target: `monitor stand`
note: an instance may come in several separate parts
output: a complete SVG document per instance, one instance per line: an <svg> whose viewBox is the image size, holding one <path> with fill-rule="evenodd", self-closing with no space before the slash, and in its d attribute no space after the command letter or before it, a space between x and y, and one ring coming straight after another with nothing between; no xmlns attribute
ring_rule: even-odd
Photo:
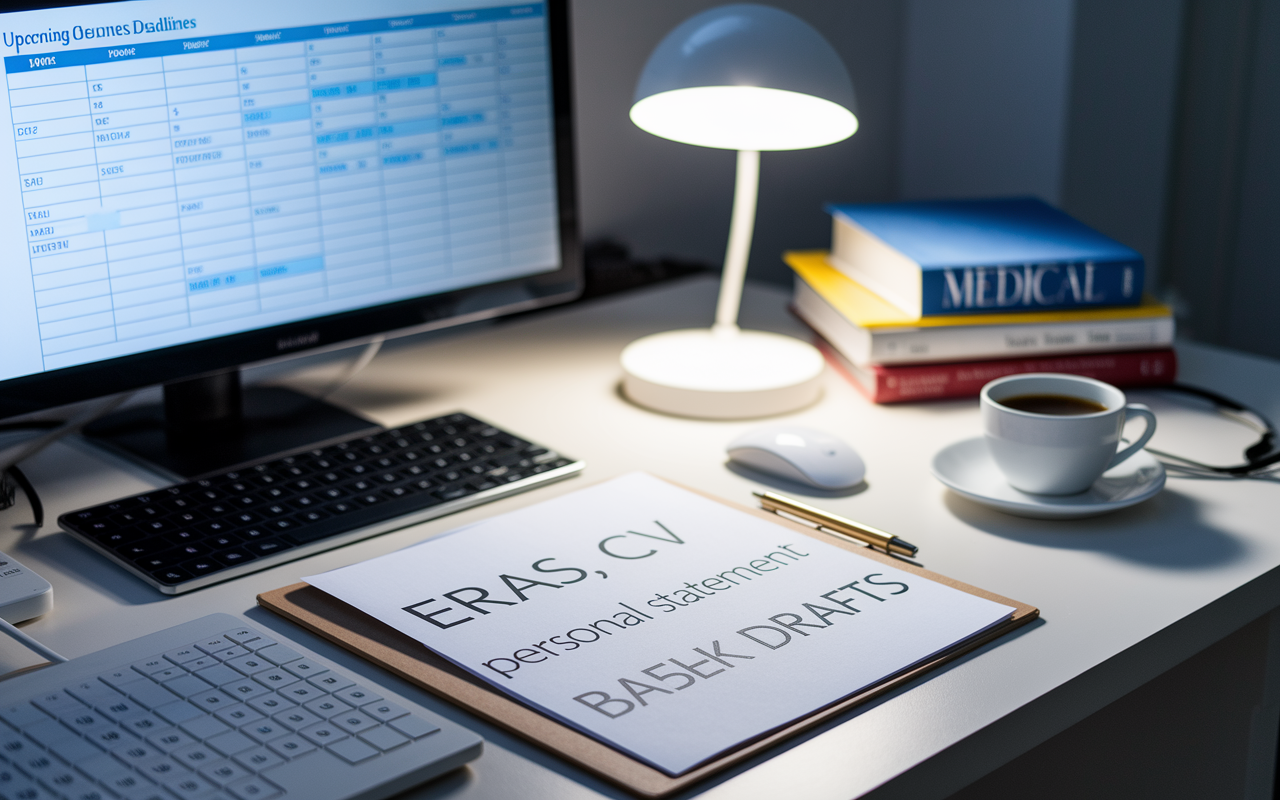
<svg viewBox="0 0 1280 800"><path fill-rule="evenodd" d="M276 387L241 388L239 369L163 385L164 405L140 406L111 414L85 428L84 435L91 441L182 478L189 479L223 471L248 462L324 444L360 431L376 432L380 425L330 404L292 390Z"/></svg>

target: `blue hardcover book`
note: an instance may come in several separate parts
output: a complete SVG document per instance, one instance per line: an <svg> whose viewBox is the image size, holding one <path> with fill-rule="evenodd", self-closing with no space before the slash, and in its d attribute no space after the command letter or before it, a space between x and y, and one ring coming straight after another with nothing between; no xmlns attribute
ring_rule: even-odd
<svg viewBox="0 0 1280 800"><path fill-rule="evenodd" d="M831 265L882 297L917 317L987 311L1023 311L1139 304L1142 296L1144 269L1143 256L1036 198L1017 198L904 202L900 203L827 205L834 219Z"/></svg>

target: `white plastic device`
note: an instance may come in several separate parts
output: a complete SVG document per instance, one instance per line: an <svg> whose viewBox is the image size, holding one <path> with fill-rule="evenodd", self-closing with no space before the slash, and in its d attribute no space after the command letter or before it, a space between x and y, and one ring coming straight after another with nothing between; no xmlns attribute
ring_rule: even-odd
<svg viewBox="0 0 1280 800"><path fill-rule="evenodd" d="M16 624L45 614L53 609L53 591L49 582L5 553L0 552L0 618L12 624Z"/></svg>

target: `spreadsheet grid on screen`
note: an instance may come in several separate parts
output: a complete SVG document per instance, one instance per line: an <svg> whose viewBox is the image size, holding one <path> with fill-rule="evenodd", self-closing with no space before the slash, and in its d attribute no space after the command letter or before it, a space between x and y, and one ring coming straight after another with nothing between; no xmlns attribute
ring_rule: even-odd
<svg viewBox="0 0 1280 800"><path fill-rule="evenodd" d="M4 47L16 188L0 188L0 213L22 219L25 255L11 242L0 271L7 312L0 328L8 343L1 379L557 269L560 259L546 20L542 4L449 11L429 2L419 15L360 19L361 3L322 5L346 9L351 19L312 19L317 4L269 4L312 11L295 26L274 28L231 30L218 19L212 32L186 30L32 48Z"/></svg>

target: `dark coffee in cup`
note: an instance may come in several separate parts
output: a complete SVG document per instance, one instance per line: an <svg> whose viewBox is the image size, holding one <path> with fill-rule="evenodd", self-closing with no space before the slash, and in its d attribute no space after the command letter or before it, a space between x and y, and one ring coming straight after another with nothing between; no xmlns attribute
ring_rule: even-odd
<svg viewBox="0 0 1280 800"><path fill-rule="evenodd" d="M1023 412L1055 416L1077 416L1108 411L1106 406L1093 400L1068 395L1052 394L1026 394L997 400L1000 405Z"/></svg>

